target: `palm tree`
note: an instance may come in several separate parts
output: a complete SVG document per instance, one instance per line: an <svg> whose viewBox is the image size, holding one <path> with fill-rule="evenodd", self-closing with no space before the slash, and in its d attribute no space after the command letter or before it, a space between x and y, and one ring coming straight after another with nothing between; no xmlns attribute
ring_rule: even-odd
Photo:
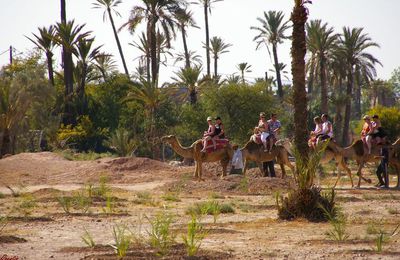
<svg viewBox="0 0 400 260"><path fill-rule="evenodd" d="M176 77L171 78L175 81L174 87L175 86L179 88L174 91L179 93L182 89L186 90L180 95L183 101L189 99L190 105L195 105L197 102L197 95L200 88L204 85L204 81L200 81L199 78L201 71L201 67L195 66L196 67L183 68L179 70L179 71L175 73Z"/></svg>
<svg viewBox="0 0 400 260"><path fill-rule="evenodd" d="M57 23L55 28L56 32L54 39L55 43L63 48L63 55L64 59L63 62L64 72L65 94L65 102L66 102L64 110L63 121L64 125L68 125L76 123L72 113L72 109L69 104L73 92L74 74L73 76L74 66L72 58L72 54L74 54L77 52L76 47L77 43L82 39L88 36L91 32L86 32L80 33L85 25L74 25L74 19L72 21Z"/></svg>
<svg viewBox="0 0 400 260"><path fill-rule="evenodd" d="M166 39L167 47L170 48L170 40L175 37L175 28L176 22L174 21L173 12L175 12L182 7L180 6L186 2L179 0L142 0L143 6L138 5L133 7L131 11L130 17L127 22L122 25L121 28L127 27L132 32L134 32L138 24L145 20L147 33L146 37L150 47L151 69L151 78L153 83L157 83L158 79L157 35L157 31L161 30Z"/></svg>
<svg viewBox="0 0 400 260"><path fill-rule="evenodd" d="M107 81L108 75L116 70L117 67L114 60L112 58L112 54L108 54L104 52L99 52L97 56L95 58L95 62L94 64L95 66L99 71L102 77L104 82Z"/></svg>
<svg viewBox="0 0 400 260"><path fill-rule="evenodd" d="M308 14L306 7L304 5L309 1L301 0L295 0L295 5L291 15L291 19L293 24L292 41L291 53L292 57L292 67L293 89L294 111L295 142L296 148L302 158L295 158L301 160L308 158L308 149L307 138L308 134L307 127L307 95L305 87L305 60L306 48L305 25L307 20Z"/></svg>
<svg viewBox="0 0 400 260"><path fill-rule="evenodd" d="M174 65L179 62L185 61L185 65L187 64L186 60L189 59L189 64L196 66L200 66L202 65L201 56L195 53L197 52L189 50L187 54L185 53L177 53L175 56L175 60Z"/></svg>
<svg viewBox="0 0 400 260"><path fill-rule="evenodd" d="M211 47L210 49L213 55L214 63L214 77L217 77L218 75L217 70L218 64L218 60L221 54L229 52L227 49L233 45L226 43L222 40L222 38L214 36L210 41L211 45ZM206 43L204 47L207 48L207 47Z"/></svg>
<svg viewBox="0 0 400 260"><path fill-rule="evenodd" d="M35 38L35 40L32 39L28 37L27 38L32 42L40 49L45 52L47 63L48 72L49 84L54 87L54 82L53 61L53 53L52 51L55 44L53 38L54 40L55 31L54 27L52 25L47 28L45 27L39 28L38 27L40 36L37 35L32 33Z"/></svg>
<svg viewBox="0 0 400 260"><path fill-rule="evenodd" d="M103 21L106 21L106 15L107 13L112 27L115 39L117 43L118 49L120 54L124 69L126 75L129 77L129 73L127 67L122 49L119 39L117 31L115 27L114 21L113 19L112 12L114 12L117 16L121 16L119 12L118 12L113 8L116 8L123 1L119 0L96 0L95 4L94 2L93 4L93 8L103 8L105 9L103 15Z"/></svg>
<svg viewBox="0 0 400 260"><path fill-rule="evenodd" d="M240 63L237 65L237 69L240 71L242 80L242 84L245 84L245 80L244 73L251 72L250 67L251 69L251 65L246 62L242 62L244 63Z"/></svg>
<svg viewBox="0 0 400 260"><path fill-rule="evenodd" d="M211 12L211 5L214 3L224 1L222 0L198 0L198 3L202 5L203 6L205 23L206 41L205 40L206 54L207 76L211 77L210 76L211 74L210 63L211 65L210 54L210 48L209 29L208 12L212 13Z"/></svg>
<svg viewBox="0 0 400 260"><path fill-rule="evenodd" d="M308 62L315 66L317 64L318 64L321 87L321 112L327 114L328 112L328 104L327 67L327 63L333 51L337 46L338 34L335 34L333 27L328 27L327 23L322 24L321 20L313 20L308 23L306 27L307 33L307 48L312 54L311 58ZM311 70L315 71L312 67Z"/></svg>
<svg viewBox="0 0 400 260"><path fill-rule="evenodd" d="M239 84L240 80L240 76L236 75L235 74L235 73L232 74L227 76L226 81L226 82L228 85L231 84Z"/></svg>
<svg viewBox="0 0 400 260"><path fill-rule="evenodd" d="M272 45L272 50L274 61L274 65L276 73L277 82L278 88L278 95L282 102L283 99L283 91L280 72L279 67L279 63L278 59L277 48L278 44L282 43L284 39L290 38L284 34L289 27L289 21L283 22L284 18L284 15L282 11L269 11L268 13L264 11L264 18L257 17L257 20L261 23L261 27L252 26L251 29L257 30L259 33L253 40L257 42L256 50L264 43L267 47L269 53L270 53L268 45Z"/></svg>
<svg viewBox="0 0 400 260"><path fill-rule="evenodd" d="M175 17L178 23L178 26L181 32L182 36L184 50L185 60L185 67L187 68L191 66L190 61L190 56L189 51L187 45L187 41L186 39L187 35L186 28L190 26L195 28L199 28L196 24L196 23L193 17L193 13L186 8L184 9L177 9L174 14Z"/></svg>
<svg viewBox="0 0 400 260"><path fill-rule="evenodd" d="M349 139L348 135L351 116L351 97L353 93L354 75L355 66L364 64L370 64L367 66L371 66L377 64L381 64L378 59L371 54L365 51L371 47L380 47L377 43L373 42L371 38L366 34L363 33L363 28L355 28L351 29L348 27L343 27L343 34L340 40L341 45L339 50L343 56L346 62L346 69L347 85L346 89L347 99L345 110L343 133L342 141L343 145L349 145Z"/></svg>
<svg viewBox="0 0 400 260"><path fill-rule="evenodd" d="M96 59L100 52L99 51L101 47L101 46L95 47L97 48L92 49L92 45L94 40L94 38L86 39L88 38L80 38L77 44L77 51L75 55L79 60L77 64L77 66L80 70L80 82L78 82L78 86L76 90L77 93L79 97L83 97L85 93L85 86L87 78L89 65L94 62L95 58Z"/></svg>
<svg viewBox="0 0 400 260"><path fill-rule="evenodd" d="M143 67L145 68L145 72L147 80L148 81L150 81L151 74L150 73L150 66L151 62L150 49L149 43L147 39L146 34L142 32L141 36L139 38L139 42L129 43L129 45L133 46L142 52L142 54L136 59L140 59L140 61L144 61L145 65Z"/></svg>

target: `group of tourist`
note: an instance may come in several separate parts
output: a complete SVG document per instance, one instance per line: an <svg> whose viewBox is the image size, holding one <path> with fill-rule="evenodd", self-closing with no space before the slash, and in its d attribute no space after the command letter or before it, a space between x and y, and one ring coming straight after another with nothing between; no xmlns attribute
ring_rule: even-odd
<svg viewBox="0 0 400 260"><path fill-rule="evenodd" d="M366 144L368 149L368 153L371 154L372 141L373 142L374 140L376 144L379 144L385 142L385 138L386 136L385 132L382 127L381 122L378 115L373 115L371 121L371 117L369 115L365 115L363 118L364 122L363 128L361 132L361 138L365 144Z"/></svg>
<svg viewBox="0 0 400 260"><path fill-rule="evenodd" d="M213 123L213 119L210 115L207 119L208 127L207 131L204 131L203 138L203 148L200 152L206 152L207 145L208 141L212 140L214 151L216 148L216 139L224 139L225 137L224 126L222 123L221 117L219 117L219 116L215 118L215 124Z"/></svg>
<svg viewBox="0 0 400 260"><path fill-rule="evenodd" d="M317 144L325 140L334 138L333 137L333 128L332 124L328 119L328 115L326 114L321 114L323 115L314 117L315 128L310 134L310 138L308 142L309 146L313 148L315 148Z"/></svg>

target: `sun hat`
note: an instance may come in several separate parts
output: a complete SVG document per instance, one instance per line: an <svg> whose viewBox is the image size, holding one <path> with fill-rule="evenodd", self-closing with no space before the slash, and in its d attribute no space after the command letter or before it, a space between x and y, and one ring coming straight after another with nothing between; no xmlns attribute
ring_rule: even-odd
<svg viewBox="0 0 400 260"><path fill-rule="evenodd" d="M265 112L260 112L259 116L261 117L265 117Z"/></svg>
<svg viewBox="0 0 400 260"><path fill-rule="evenodd" d="M368 120L366 119L370 120L370 116L369 115L365 115L363 118L364 120Z"/></svg>
<svg viewBox="0 0 400 260"><path fill-rule="evenodd" d="M212 117L210 115L208 118L207 116L207 121L212 121Z"/></svg>

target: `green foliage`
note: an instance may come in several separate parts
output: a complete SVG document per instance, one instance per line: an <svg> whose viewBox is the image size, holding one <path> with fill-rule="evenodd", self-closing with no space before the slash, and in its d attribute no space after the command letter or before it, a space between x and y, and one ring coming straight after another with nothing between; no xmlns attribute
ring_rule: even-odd
<svg viewBox="0 0 400 260"><path fill-rule="evenodd" d="M400 138L400 111L398 108L394 107L385 107L379 106L374 108L367 112L367 114L371 116L375 114L379 116L380 120L381 120L382 126L388 136L388 140L391 140L393 143L399 136ZM360 124L356 130L357 131L361 132L363 122L360 122Z"/></svg>
<svg viewBox="0 0 400 260"><path fill-rule="evenodd" d="M84 229L84 233L81 237L82 240L88 247L93 248L97 245L96 244L94 241L93 237L85 227Z"/></svg>
<svg viewBox="0 0 400 260"><path fill-rule="evenodd" d="M220 204L218 201L212 200L211 200L199 203L195 203L194 205L187 208L186 213L192 215L202 215L206 214L214 216L213 217L214 223L216 223L217 219L220 214L235 213L235 211L232 205L227 203Z"/></svg>
<svg viewBox="0 0 400 260"><path fill-rule="evenodd" d="M179 193L177 192L169 192L162 195L162 198L166 201L176 202L180 202L182 200L179 197Z"/></svg>
<svg viewBox="0 0 400 260"><path fill-rule="evenodd" d="M368 224L367 229L367 234L374 235L374 240L376 247L376 251L378 252L382 252L384 244L389 242L391 238L392 238L397 235L400 231L400 224L397 225L394 229L390 231L385 229L384 226L382 219L380 221L376 222L374 221Z"/></svg>
<svg viewBox="0 0 400 260"><path fill-rule="evenodd" d="M132 156L134 152L138 145L138 141L133 138L131 138L129 132L125 129L119 128L115 130L115 131L111 136L111 137L104 142L106 146L113 150L120 156Z"/></svg>
<svg viewBox="0 0 400 260"><path fill-rule="evenodd" d="M101 148L102 143L108 131L106 129L102 129L95 126L87 115L79 117L77 126L68 125L66 126L62 125L59 130L57 135L57 139L62 148L66 147L72 147L81 151L86 151L90 149L96 150Z"/></svg>
<svg viewBox="0 0 400 260"><path fill-rule="evenodd" d="M165 212L159 212L152 220L146 217L150 224L152 228L148 232L150 245L157 250L157 255L163 256L167 254L170 248L175 242L175 235L171 229L171 224L175 221L172 215Z"/></svg>
<svg viewBox="0 0 400 260"><path fill-rule="evenodd" d="M346 216L341 212L337 209L336 211L336 215L334 215L329 211L322 206L321 206L330 224L331 224L332 230L328 231L326 234L328 238L338 241L343 241L347 239L348 239L349 235L346 230L347 222Z"/></svg>
<svg viewBox="0 0 400 260"><path fill-rule="evenodd" d="M242 143L246 142L251 134L254 127L258 121L259 113L262 111L268 115L272 112L279 112L277 103L263 85L258 85L251 86L243 84L230 84L216 89L212 89L204 93L204 102L208 110L214 112L210 115L218 115L222 117L225 127L225 131L230 139L237 143ZM205 121L203 128L206 127Z"/></svg>
<svg viewBox="0 0 400 260"><path fill-rule="evenodd" d="M182 235L182 238L186 248L187 253L189 257L194 256L196 255L201 245L203 239L206 237L207 233L203 226L200 222L198 216L194 214L191 215L191 220L188 224L188 228L187 233L186 235Z"/></svg>
<svg viewBox="0 0 400 260"><path fill-rule="evenodd" d="M111 193L111 189L108 185L108 177L104 175L101 175L99 181L99 186L94 189L96 196L99 196L103 198L106 198L109 193L110 191Z"/></svg>
<svg viewBox="0 0 400 260"><path fill-rule="evenodd" d="M102 208L104 213L107 214L112 214L115 210L115 205L114 198L110 195L106 195L106 203L105 207Z"/></svg>
<svg viewBox="0 0 400 260"><path fill-rule="evenodd" d="M239 186L238 186L241 191L246 193L249 192L249 181L247 177L246 176L244 177L240 180Z"/></svg>
<svg viewBox="0 0 400 260"><path fill-rule="evenodd" d="M92 202L91 198L86 196L83 192L76 192L72 199L73 207L75 209L81 211L82 214L87 213L92 203Z"/></svg>
<svg viewBox="0 0 400 260"><path fill-rule="evenodd" d="M110 247L114 248L116 255L117 253L118 259L123 259L121 258L125 257L131 243L132 239L132 235L127 233L129 232L126 226L127 225L115 225L113 228L113 232L114 244Z"/></svg>
<svg viewBox="0 0 400 260"><path fill-rule="evenodd" d="M37 205L36 200L34 196L30 194L25 193L20 196L19 198L19 202L17 208L18 212L19 211L25 216L31 215L32 211L36 208Z"/></svg>
<svg viewBox="0 0 400 260"><path fill-rule="evenodd" d="M60 205L64 211L65 213L70 214L71 212L71 208L73 204L73 199L72 197L62 196L60 197L58 197L57 200Z"/></svg>
<svg viewBox="0 0 400 260"><path fill-rule="evenodd" d="M139 191L135 193L136 197L133 201L134 203L139 204L155 206L157 204L155 200L152 198L152 194L150 192L144 191Z"/></svg>
<svg viewBox="0 0 400 260"><path fill-rule="evenodd" d="M79 153L74 152L70 149L67 149L63 150L56 150L56 152L60 154L66 159L72 161L91 161L96 160L102 158L108 157L112 157L114 156L110 153L98 153L91 151Z"/></svg>

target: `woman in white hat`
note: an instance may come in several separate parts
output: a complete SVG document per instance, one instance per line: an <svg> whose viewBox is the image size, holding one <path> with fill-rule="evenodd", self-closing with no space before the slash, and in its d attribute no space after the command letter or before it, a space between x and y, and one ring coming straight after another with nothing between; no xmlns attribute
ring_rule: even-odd
<svg viewBox="0 0 400 260"><path fill-rule="evenodd" d="M372 129L373 129L370 116L369 115L365 115L363 118L364 122L365 122L362 129L361 134L361 139L367 146L369 154L370 152L371 154L371 143L367 141L367 136Z"/></svg>
<svg viewBox="0 0 400 260"><path fill-rule="evenodd" d="M207 119L208 126L208 130L206 131L204 131L203 138L203 150L202 148L201 152L206 152L207 143L210 139L211 140L213 141L214 149L215 151L216 147L215 141L213 138L215 134L215 127L212 121L212 117L210 115Z"/></svg>

